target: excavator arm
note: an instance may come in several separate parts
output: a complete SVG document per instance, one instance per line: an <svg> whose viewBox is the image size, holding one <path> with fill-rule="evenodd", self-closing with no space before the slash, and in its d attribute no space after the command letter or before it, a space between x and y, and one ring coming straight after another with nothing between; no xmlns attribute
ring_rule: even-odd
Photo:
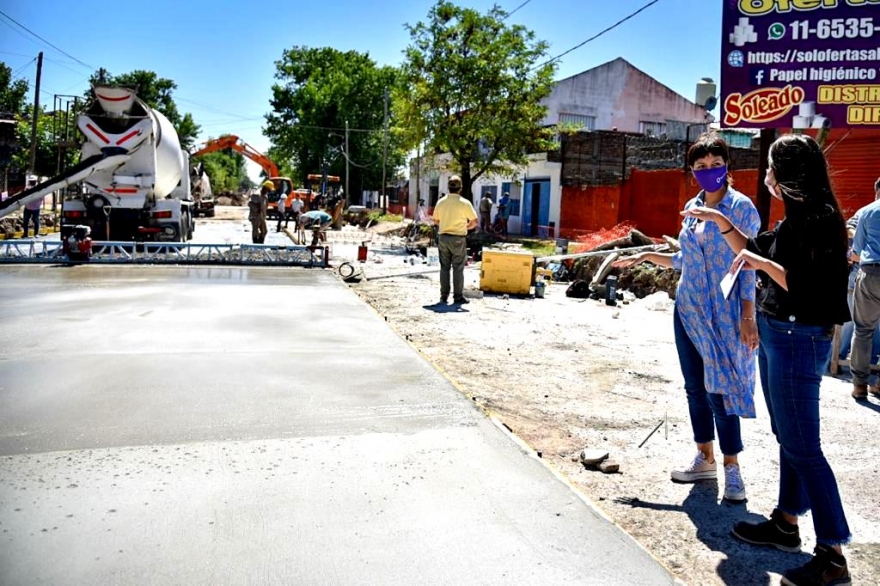
<svg viewBox="0 0 880 586"><path fill-rule="evenodd" d="M277 166L272 160L242 140L238 136L232 135L227 135L214 139L210 139L198 150L194 152L191 156L193 158L213 152L226 149L230 149L238 152L261 166L266 173L268 177L277 177L279 174Z"/></svg>

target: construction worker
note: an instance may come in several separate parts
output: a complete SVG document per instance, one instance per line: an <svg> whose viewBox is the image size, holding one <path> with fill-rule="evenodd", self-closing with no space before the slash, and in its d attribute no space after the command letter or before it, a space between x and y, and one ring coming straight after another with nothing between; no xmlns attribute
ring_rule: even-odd
<svg viewBox="0 0 880 586"><path fill-rule="evenodd" d="M276 232L281 232L282 222L284 222L286 229L287 225L286 204L286 195L280 195L277 203L278 221L276 229Z"/></svg>
<svg viewBox="0 0 880 586"><path fill-rule="evenodd" d="M314 235L312 242L313 246L317 245L318 241L326 241L326 229L332 224L332 216L321 210L313 210L300 214L298 221L300 225L304 229L313 229Z"/></svg>
<svg viewBox="0 0 880 586"><path fill-rule="evenodd" d="M447 304L450 291L450 269L452 272L452 282L453 304L469 303L463 296L464 271L467 255L466 233L478 226L477 215L471 202L461 196L462 182L459 176L453 175L447 183L450 194L440 199L434 209L433 214L434 221L439 227L439 244L441 296L440 303Z"/></svg>
<svg viewBox="0 0 880 586"><path fill-rule="evenodd" d="M266 220L268 205L268 194L274 191L275 187L272 181L267 180L262 184L260 192L252 194L249 201L249 214L248 218L252 225L252 239L253 243L264 243L267 233L267 225Z"/></svg>
<svg viewBox="0 0 880 586"><path fill-rule="evenodd" d="M298 218L303 208L304 204L298 192L293 199L290 204L290 215L296 225Z"/></svg>

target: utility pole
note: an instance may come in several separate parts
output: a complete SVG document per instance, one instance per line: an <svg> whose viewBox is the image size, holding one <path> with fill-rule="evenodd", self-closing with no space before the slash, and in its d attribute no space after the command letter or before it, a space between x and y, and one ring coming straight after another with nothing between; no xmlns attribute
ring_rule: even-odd
<svg viewBox="0 0 880 586"><path fill-rule="evenodd" d="M382 186L380 194L383 204L383 213L387 214L386 180L387 145L388 139L388 104L389 94L386 86L384 94L384 132L383 157L382 180Z"/></svg>
<svg viewBox="0 0 880 586"><path fill-rule="evenodd" d="M345 197L347 202L352 203L353 201L350 194L349 187L349 160L350 156L349 145L349 124L347 119L345 122Z"/></svg>
<svg viewBox="0 0 880 586"><path fill-rule="evenodd" d="M36 165L37 127L39 112L39 103L40 95L41 75L43 59L43 53L39 52L37 62L37 70L35 88L35 93L32 118L31 141L30 166L29 171L36 176L35 163Z"/></svg>

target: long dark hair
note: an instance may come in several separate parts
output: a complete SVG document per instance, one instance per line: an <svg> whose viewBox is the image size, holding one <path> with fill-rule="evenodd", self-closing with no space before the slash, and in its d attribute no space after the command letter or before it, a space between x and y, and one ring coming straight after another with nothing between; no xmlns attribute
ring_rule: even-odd
<svg viewBox="0 0 880 586"><path fill-rule="evenodd" d="M789 134L779 138L771 145L769 153L769 164L783 199L786 220L792 223L796 228L807 229L803 236L806 241L816 242L818 236L824 240L831 236L840 238L844 243L847 238L844 221L839 203L832 189L827 162L820 146L810 136ZM810 229L815 222L829 222L834 225L834 234L816 233ZM819 232L827 231L827 227Z"/></svg>

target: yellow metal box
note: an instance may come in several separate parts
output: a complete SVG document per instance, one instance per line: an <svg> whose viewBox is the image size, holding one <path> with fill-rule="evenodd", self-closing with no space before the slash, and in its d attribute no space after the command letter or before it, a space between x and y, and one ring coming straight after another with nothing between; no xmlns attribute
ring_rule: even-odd
<svg viewBox="0 0 880 586"><path fill-rule="evenodd" d="M484 249L482 253L482 262L480 286L481 290L485 292L516 294L529 294L535 271L535 258L531 253Z"/></svg>

